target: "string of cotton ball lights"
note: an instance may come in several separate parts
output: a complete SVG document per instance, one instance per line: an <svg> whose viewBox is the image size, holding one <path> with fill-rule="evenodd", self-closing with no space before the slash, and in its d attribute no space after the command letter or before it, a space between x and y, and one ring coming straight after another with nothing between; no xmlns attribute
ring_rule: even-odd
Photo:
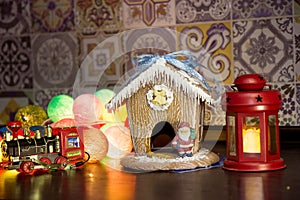
<svg viewBox="0 0 300 200"><path fill-rule="evenodd" d="M106 110L105 106L115 94L111 89L101 89L92 94L83 94L71 100L69 96L65 95L59 95L52 98L48 105L48 114L53 122L50 126L55 127L68 127L72 126L79 127L83 130L85 151L89 152L90 158L89 163L93 163L101 161L104 157L113 158L119 158L126 154L131 152L132 148L132 143L128 128L124 126L127 116L126 105L121 106L115 113L111 113Z"/></svg>

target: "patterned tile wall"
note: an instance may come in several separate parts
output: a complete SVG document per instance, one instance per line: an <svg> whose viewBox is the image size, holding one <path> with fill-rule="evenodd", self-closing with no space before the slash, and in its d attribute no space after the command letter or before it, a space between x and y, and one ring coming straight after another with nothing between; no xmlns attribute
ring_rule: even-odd
<svg viewBox="0 0 300 200"><path fill-rule="evenodd" d="M282 1L265 1L221 0L217 1L197 0L143 0L139 1L129 0L0 0L0 124L4 124L8 121L13 119L15 113L18 108L28 104L36 104L46 108L50 99L54 96L62 93L72 95L77 95L84 92L93 92L100 88L113 88L126 78L134 68L131 61L132 56L143 53L163 53L181 50L189 50L196 56L203 65L208 67L210 72L207 78L215 77L221 84L223 92L229 89L235 78L241 74L256 73L262 74L273 87L282 93L283 105L279 113L281 126L300 126L300 8L299 1L286 0ZM208 107L205 117L207 123L218 125L224 125L224 113L220 106Z"/></svg>

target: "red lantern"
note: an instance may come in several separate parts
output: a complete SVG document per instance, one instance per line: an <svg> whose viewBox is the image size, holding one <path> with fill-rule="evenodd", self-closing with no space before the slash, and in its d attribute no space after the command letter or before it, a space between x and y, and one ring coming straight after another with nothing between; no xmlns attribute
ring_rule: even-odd
<svg viewBox="0 0 300 200"><path fill-rule="evenodd" d="M227 158L224 162L223 168L228 170L243 171L266 171L282 169L286 167L283 160L280 156L280 152L278 120L278 112L282 105L281 94L276 90L271 90L270 86L266 84L266 80L261 76L257 74L248 74L240 76L234 81L234 85L232 87L234 91L225 93L222 98L222 106L226 113L227 144L226 151ZM265 90L264 89L267 85L269 88Z"/></svg>

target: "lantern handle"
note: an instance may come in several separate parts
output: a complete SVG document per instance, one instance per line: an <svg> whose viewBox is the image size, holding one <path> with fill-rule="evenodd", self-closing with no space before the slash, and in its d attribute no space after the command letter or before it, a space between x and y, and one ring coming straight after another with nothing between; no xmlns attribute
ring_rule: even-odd
<svg viewBox="0 0 300 200"><path fill-rule="evenodd" d="M233 91L238 91L237 86L234 84L232 84L231 87Z"/></svg>
<svg viewBox="0 0 300 200"><path fill-rule="evenodd" d="M238 91L238 89L236 85L234 84L232 84L231 87L233 91ZM272 85L270 84L265 84L264 88L265 87L267 87L268 90L272 90Z"/></svg>
<svg viewBox="0 0 300 200"><path fill-rule="evenodd" d="M273 89L272 88L271 84L265 84L265 87L268 87L269 90Z"/></svg>

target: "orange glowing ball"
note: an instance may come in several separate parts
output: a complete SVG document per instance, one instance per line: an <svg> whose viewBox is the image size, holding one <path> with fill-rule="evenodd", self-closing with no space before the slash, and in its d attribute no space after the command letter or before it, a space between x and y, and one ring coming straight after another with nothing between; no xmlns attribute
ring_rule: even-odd
<svg viewBox="0 0 300 200"><path fill-rule="evenodd" d="M133 146L130 134L130 130L122 125L120 124L116 124L118 125L113 125L109 127L103 127L103 132L106 137L107 137L109 145L108 146L108 151L107 156L111 158L120 158L126 155L132 151Z"/></svg>
<svg viewBox="0 0 300 200"><path fill-rule="evenodd" d="M85 151L90 154L90 158L89 162L92 163L98 162L102 160L106 155L108 151L108 141L106 137L103 133L103 132L98 129L94 128L83 129L84 143Z"/></svg>
<svg viewBox="0 0 300 200"><path fill-rule="evenodd" d="M73 111L76 125L90 125L98 122L103 119L102 118L103 106L102 102L94 95L92 94L83 94L79 96L74 100L73 109Z"/></svg>

